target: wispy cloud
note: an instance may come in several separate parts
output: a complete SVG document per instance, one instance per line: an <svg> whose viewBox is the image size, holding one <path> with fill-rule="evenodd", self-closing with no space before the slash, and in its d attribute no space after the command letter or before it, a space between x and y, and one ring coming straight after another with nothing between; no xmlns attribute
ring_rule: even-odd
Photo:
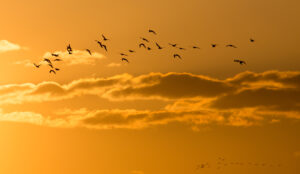
<svg viewBox="0 0 300 174"><path fill-rule="evenodd" d="M92 55L90 55L87 51L81 50L74 50L72 54L70 54L66 51L55 51L55 54L59 54L59 57L64 60L65 65L69 65L86 64L92 65L96 64L97 61L105 58L105 56L104 55L97 52L92 52ZM46 52L43 56L43 58L47 58L51 57L51 53L50 52Z"/></svg>
<svg viewBox="0 0 300 174"><path fill-rule="evenodd" d="M22 47L17 44L12 43L6 40L0 40L0 53L11 51L13 51L22 49Z"/></svg>
<svg viewBox="0 0 300 174"><path fill-rule="evenodd" d="M115 67L120 67L122 65L119 63L111 63L106 66L112 68Z"/></svg>

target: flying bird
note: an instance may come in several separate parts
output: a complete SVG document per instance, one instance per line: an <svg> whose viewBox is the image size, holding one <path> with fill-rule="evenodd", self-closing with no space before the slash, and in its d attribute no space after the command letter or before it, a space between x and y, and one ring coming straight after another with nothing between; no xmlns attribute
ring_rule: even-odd
<svg viewBox="0 0 300 174"><path fill-rule="evenodd" d="M55 57L58 57L60 55L58 54L52 53L51 55Z"/></svg>
<svg viewBox="0 0 300 174"><path fill-rule="evenodd" d="M156 45L158 48L159 49L163 49L157 42Z"/></svg>
<svg viewBox="0 0 300 174"><path fill-rule="evenodd" d="M72 54L72 50L73 51L70 45L70 43L67 47L67 50L69 54Z"/></svg>
<svg viewBox="0 0 300 174"><path fill-rule="evenodd" d="M201 49L199 47L195 46L191 47L194 49Z"/></svg>
<svg viewBox="0 0 300 174"><path fill-rule="evenodd" d="M185 50L185 48L180 47L177 49L184 50Z"/></svg>
<svg viewBox="0 0 300 174"><path fill-rule="evenodd" d="M51 64L51 60L47 58L44 58L43 62L44 61L45 61L49 63L50 64Z"/></svg>
<svg viewBox="0 0 300 174"><path fill-rule="evenodd" d="M249 38L250 42L255 42L255 40L251 38L250 39Z"/></svg>
<svg viewBox="0 0 300 174"><path fill-rule="evenodd" d="M154 30L150 29L148 30L150 34L151 33L152 33L156 35L157 34Z"/></svg>
<svg viewBox="0 0 300 174"><path fill-rule="evenodd" d="M102 34L102 37L104 41L110 40L108 39Z"/></svg>
<svg viewBox="0 0 300 174"><path fill-rule="evenodd" d="M103 44L102 47L103 49L104 47L105 51L109 51L107 50L107 46Z"/></svg>
<svg viewBox="0 0 300 174"><path fill-rule="evenodd" d="M47 64L52 68L53 68L53 65L51 64Z"/></svg>
<svg viewBox="0 0 300 174"><path fill-rule="evenodd" d="M54 61L62 61L62 59L56 58L58 59L54 59Z"/></svg>
<svg viewBox="0 0 300 174"><path fill-rule="evenodd" d="M171 47L176 47L177 45L178 44L173 44L169 43L169 45L173 46Z"/></svg>
<svg viewBox="0 0 300 174"><path fill-rule="evenodd" d="M125 62L129 63L128 59L124 58L120 59L123 61L127 61Z"/></svg>
<svg viewBox="0 0 300 174"><path fill-rule="evenodd" d="M146 47L148 48L146 49L150 51L152 49L150 47Z"/></svg>
<svg viewBox="0 0 300 174"><path fill-rule="evenodd" d="M245 64L246 66L246 62L242 60L235 59L234 62L236 62L240 64L241 65Z"/></svg>
<svg viewBox="0 0 300 174"><path fill-rule="evenodd" d="M121 53L119 54L122 56L129 56L127 54Z"/></svg>
<svg viewBox="0 0 300 174"><path fill-rule="evenodd" d="M56 74L56 72L55 71L51 69L49 72L51 74L52 73Z"/></svg>
<svg viewBox="0 0 300 174"><path fill-rule="evenodd" d="M42 65L40 64L37 65L36 63L33 63L36 68L38 68Z"/></svg>
<svg viewBox="0 0 300 174"><path fill-rule="evenodd" d="M55 68L56 71L60 71L60 69L59 68Z"/></svg>
<svg viewBox="0 0 300 174"><path fill-rule="evenodd" d="M87 52L91 55L92 55L91 51L88 49L86 49Z"/></svg>
<svg viewBox="0 0 300 174"><path fill-rule="evenodd" d="M217 45L218 44L211 44L211 45L214 49Z"/></svg>
<svg viewBox="0 0 300 174"><path fill-rule="evenodd" d="M139 44L139 48L143 47L146 48L146 45L144 43L140 43L142 44Z"/></svg>
<svg viewBox="0 0 300 174"><path fill-rule="evenodd" d="M141 37L142 40L148 42L149 44L149 40L145 38Z"/></svg>
<svg viewBox="0 0 300 174"><path fill-rule="evenodd" d="M179 57L177 58L181 59L181 56L178 54L174 54L173 56L174 58Z"/></svg>
<svg viewBox="0 0 300 174"><path fill-rule="evenodd" d="M237 48L235 45L229 44L225 46L228 47Z"/></svg>
<svg viewBox="0 0 300 174"><path fill-rule="evenodd" d="M95 40L99 45L102 49L103 46L102 44L99 40Z"/></svg>
<svg viewBox="0 0 300 174"><path fill-rule="evenodd" d="M136 51L132 50L127 50L131 53L134 53Z"/></svg>

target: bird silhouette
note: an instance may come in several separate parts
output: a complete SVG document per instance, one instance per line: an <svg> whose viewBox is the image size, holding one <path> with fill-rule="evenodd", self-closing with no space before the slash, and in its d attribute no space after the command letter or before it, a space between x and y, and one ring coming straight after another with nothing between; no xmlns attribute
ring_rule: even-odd
<svg viewBox="0 0 300 174"><path fill-rule="evenodd" d="M163 49L163 47L161 47L157 42L156 45L158 48L159 49Z"/></svg>
<svg viewBox="0 0 300 174"><path fill-rule="evenodd" d="M245 64L246 66L246 62L242 60L235 59L234 62L236 62L240 64L241 65Z"/></svg>
<svg viewBox="0 0 300 174"><path fill-rule="evenodd" d="M250 39L249 38L250 42L255 42L255 40L251 38Z"/></svg>
<svg viewBox="0 0 300 174"><path fill-rule="evenodd" d="M154 30L150 29L148 30L150 34L151 33L152 33L156 35L157 34Z"/></svg>
<svg viewBox="0 0 300 174"><path fill-rule="evenodd" d="M180 47L177 49L184 50L186 49L182 47Z"/></svg>
<svg viewBox="0 0 300 174"><path fill-rule="evenodd" d="M150 51L152 49L150 47L146 47L148 48L146 49Z"/></svg>
<svg viewBox="0 0 300 174"><path fill-rule="evenodd" d="M229 44L225 46L228 47L237 48L235 45Z"/></svg>
<svg viewBox="0 0 300 174"><path fill-rule="evenodd" d="M201 49L197 46L192 46L193 49Z"/></svg>
<svg viewBox="0 0 300 174"><path fill-rule="evenodd" d="M132 50L127 50L131 53L134 53L136 51Z"/></svg>
<svg viewBox="0 0 300 174"><path fill-rule="evenodd" d="M103 44L102 47L103 48L104 48L106 52L108 51L107 48L107 46Z"/></svg>
<svg viewBox="0 0 300 174"><path fill-rule="evenodd" d="M107 39L102 33L102 37L104 41L108 41L110 39Z"/></svg>
<svg viewBox="0 0 300 174"><path fill-rule="evenodd" d="M62 59L57 58L55 59L53 60L55 61L62 61Z"/></svg>
<svg viewBox="0 0 300 174"><path fill-rule="evenodd" d="M42 65L40 64L37 65L36 63L33 63L36 68L38 68Z"/></svg>
<svg viewBox="0 0 300 174"><path fill-rule="evenodd" d="M181 56L178 54L174 54L173 56L174 58L179 57L177 58L181 59Z"/></svg>
<svg viewBox="0 0 300 174"><path fill-rule="evenodd" d="M59 68L55 68L56 71L60 71L60 69Z"/></svg>
<svg viewBox="0 0 300 174"><path fill-rule="evenodd" d="M149 44L149 40L145 38L141 37L142 40L148 42Z"/></svg>
<svg viewBox="0 0 300 174"><path fill-rule="evenodd" d="M43 62L44 61L45 61L49 63L50 64L51 64L51 60L47 58L44 58Z"/></svg>
<svg viewBox="0 0 300 174"><path fill-rule="evenodd" d="M129 56L127 54L121 53L119 54L122 56Z"/></svg>
<svg viewBox="0 0 300 174"><path fill-rule="evenodd" d="M51 64L47 64L52 68L53 68L53 65Z"/></svg>
<svg viewBox="0 0 300 174"><path fill-rule="evenodd" d="M146 45L144 43L140 43L139 46L139 48L143 47L146 48Z"/></svg>
<svg viewBox="0 0 300 174"><path fill-rule="evenodd" d="M56 72L52 69L48 72L51 74L52 73L56 74Z"/></svg>
<svg viewBox="0 0 300 174"><path fill-rule="evenodd" d="M177 45L178 44L173 44L169 43L169 45L173 46L171 47L176 47Z"/></svg>
<svg viewBox="0 0 300 174"><path fill-rule="evenodd" d="M218 44L211 44L211 45L214 49L217 45Z"/></svg>
<svg viewBox="0 0 300 174"><path fill-rule="evenodd" d="M51 55L55 57L58 57L60 55L58 54L52 53Z"/></svg>
<svg viewBox="0 0 300 174"><path fill-rule="evenodd" d="M128 59L124 58L120 59L123 61L127 61L125 62L129 63Z"/></svg>
<svg viewBox="0 0 300 174"><path fill-rule="evenodd" d="M91 55L92 55L91 51L88 49L86 49L87 52Z"/></svg>
<svg viewBox="0 0 300 174"><path fill-rule="evenodd" d="M67 50L69 54L72 54L72 50L73 51L70 45L70 43L67 47Z"/></svg>
<svg viewBox="0 0 300 174"><path fill-rule="evenodd" d="M95 40L99 45L102 49L103 45L99 40Z"/></svg>

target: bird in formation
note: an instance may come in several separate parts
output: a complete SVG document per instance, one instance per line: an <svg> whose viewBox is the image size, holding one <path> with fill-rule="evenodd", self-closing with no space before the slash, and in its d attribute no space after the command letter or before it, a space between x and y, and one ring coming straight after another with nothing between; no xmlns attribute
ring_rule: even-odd
<svg viewBox="0 0 300 174"><path fill-rule="evenodd" d="M233 61L236 62L240 64L241 65L245 64L246 66L246 62L242 60L236 59Z"/></svg>

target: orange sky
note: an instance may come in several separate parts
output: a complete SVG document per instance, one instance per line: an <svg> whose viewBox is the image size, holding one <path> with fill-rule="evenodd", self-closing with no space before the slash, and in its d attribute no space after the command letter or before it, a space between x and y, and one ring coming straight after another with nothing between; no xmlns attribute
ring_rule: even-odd
<svg viewBox="0 0 300 174"><path fill-rule="evenodd" d="M117 0L105 1L99 0L29 1L0 1L0 141L0 173L25 174L71 173L148 174L217 173L232 174L243 173L247 174L284 173L295 174L300 172L300 141L299 137L300 101L300 66L299 55L300 29L298 9L300 2L296 0L267 0L263 1L255 0L185 0L143 1L129 0L125 1ZM54 51L64 60L53 65L61 69L56 75L49 73L49 67L44 62L38 70L32 65L50 57ZM107 43L108 53L98 46L95 40L101 40L101 33L110 39ZM150 40L151 51L139 49L140 37L144 37ZM121 61L120 52L128 54L129 64ZM234 58L245 60L248 64L242 66L233 62ZM187 50L180 50L171 47L168 43L176 43ZM71 55L67 54L66 47L70 43L75 52ZM182 60L173 58L174 53L181 54ZM239 48L226 48L226 44L234 44ZM148 32L148 28L155 29L157 36ZM156 41L164 48L159 51L155 45ZM88 48L93 51L92 57L84 50ZM219 156L225 158L225 162L218 163ZM129 54L127 49L133 49L137 53ZM190 48L195 45L200 46L199 50ZM196 169L200 164L205 164L204 168ZM254 38L256 42L250 43L249 38ZM217 44L216 48L210 47L213 43Z"/></svg>

